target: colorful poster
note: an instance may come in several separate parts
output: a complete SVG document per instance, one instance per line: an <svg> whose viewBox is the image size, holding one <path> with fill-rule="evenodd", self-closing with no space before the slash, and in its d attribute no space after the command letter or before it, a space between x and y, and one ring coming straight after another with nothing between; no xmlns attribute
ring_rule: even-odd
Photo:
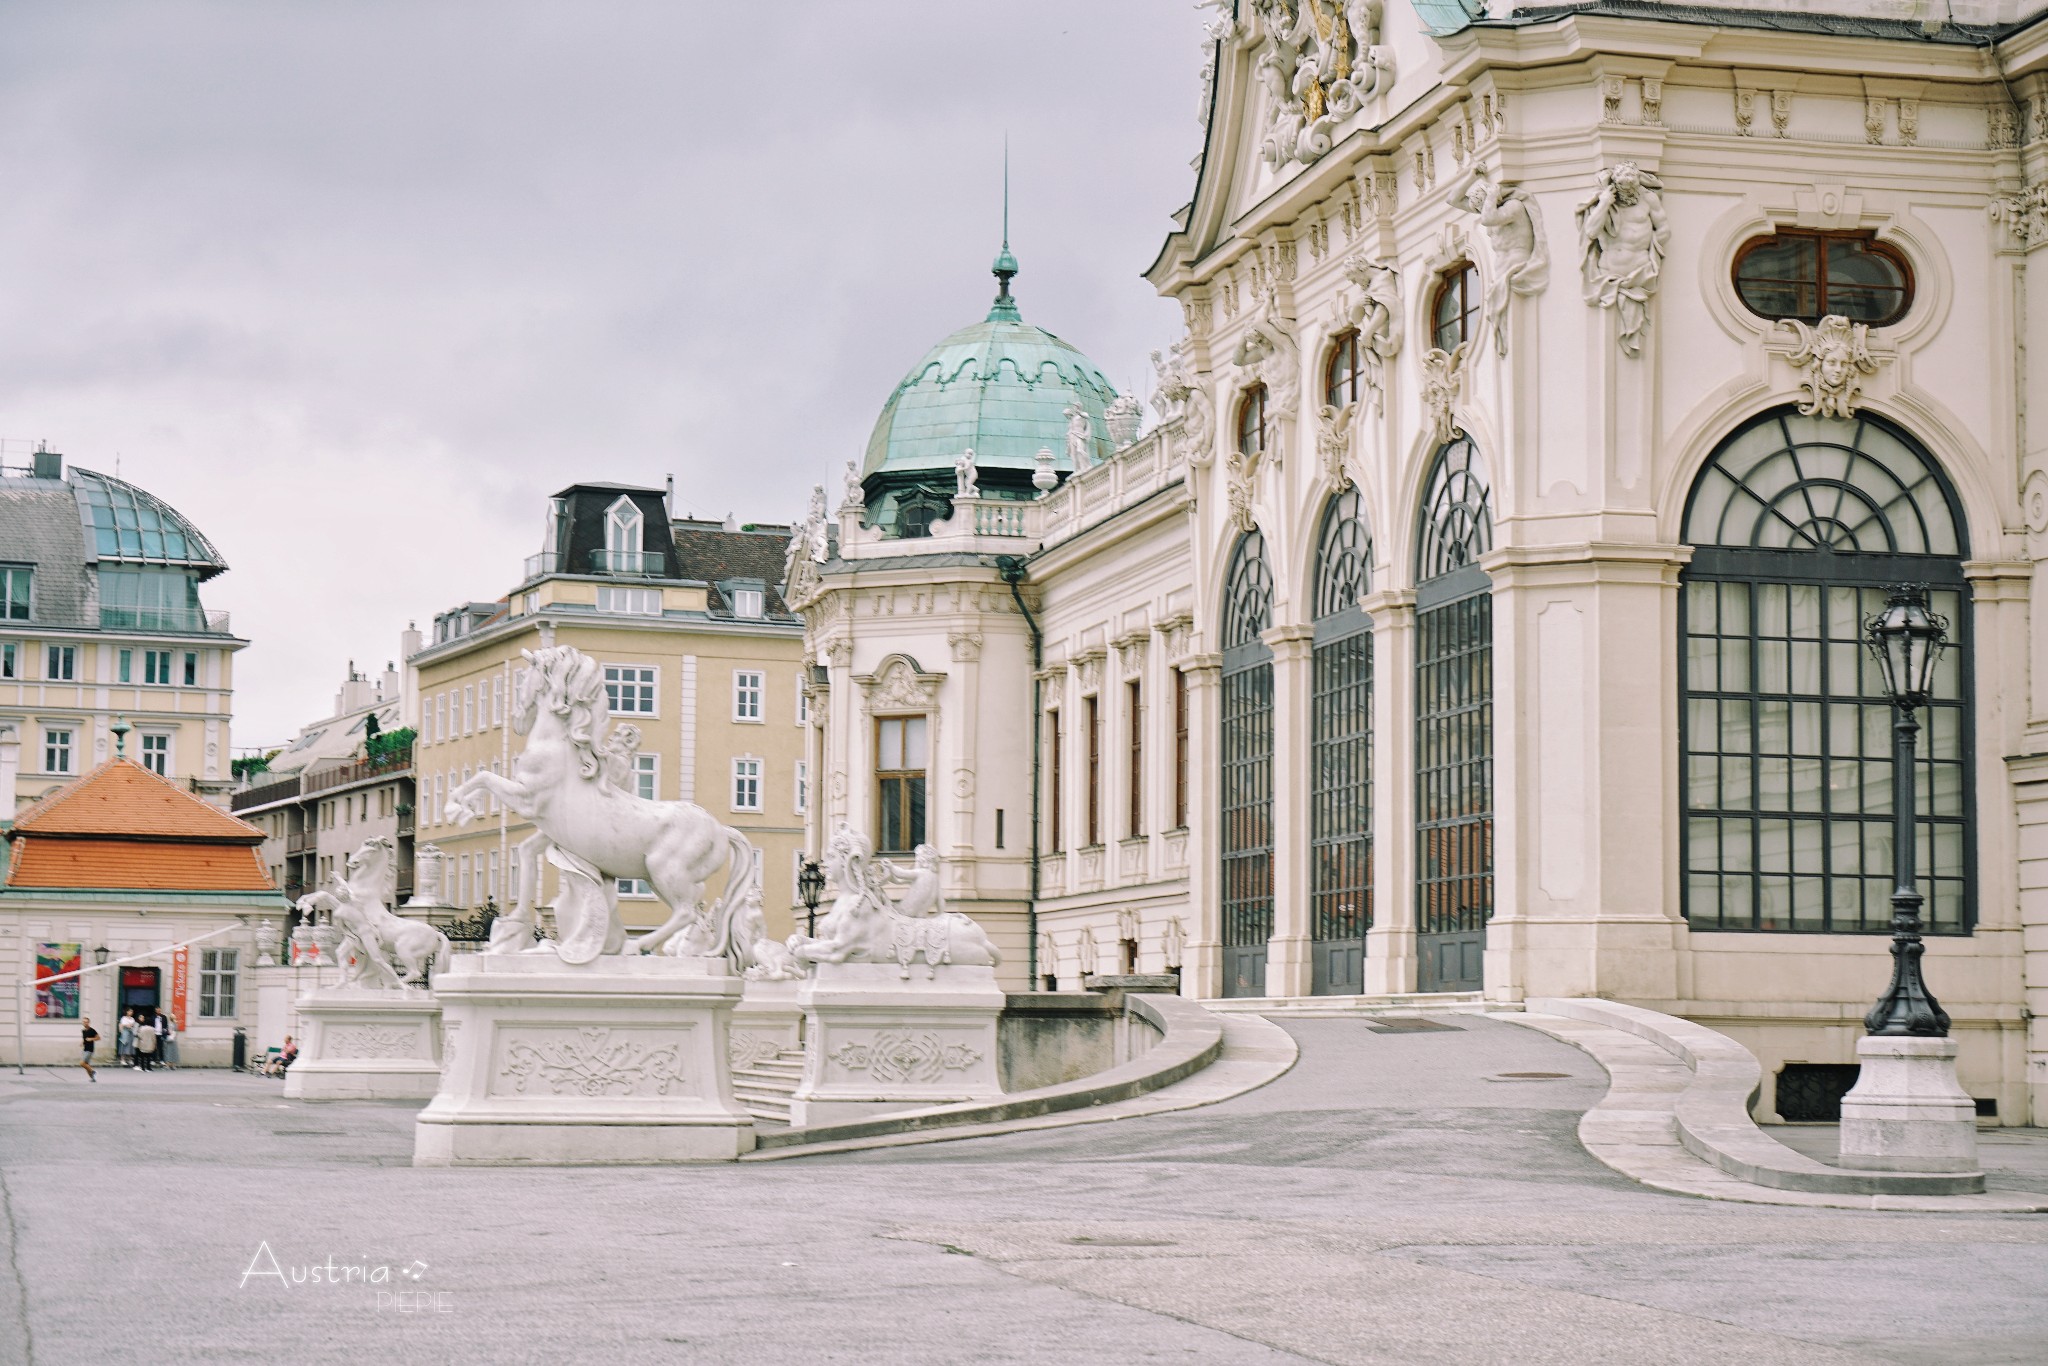
<svg viewBox="0 0 2048 1366"><path fill-rule="evenodd" d="M176 1032L181 1033L186 1031L187 1001L189 978L189 948L177 947L173 953L172 1016Z"/></svg>
<svg viewBox="0 0 2048 1366"><path fill-rule="evenodd" d="M47 980L58 975L77 972L81 965L82 945L78 943L47 942L37 945L35 967L36 991L35 1015L39 1019L77 1019L80 1015L80 983L76 976L60 981Z"/></svg>

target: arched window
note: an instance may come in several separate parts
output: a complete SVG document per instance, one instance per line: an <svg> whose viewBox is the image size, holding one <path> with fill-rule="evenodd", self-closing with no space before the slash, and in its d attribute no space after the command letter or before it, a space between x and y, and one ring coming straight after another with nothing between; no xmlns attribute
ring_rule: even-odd
<svg viewBox="0 0 2048 1366"><path fill-rule="evenodd" d="M1418 537L1416 757L1417 907L1419 986L1424 991L1480 990L1485 928L1493 910L1493 696L1490 580L1477 561L1493 544L1490 487L1484 463L1470 438L1459 438L1440 449L1425 492Z"/></svg>
<svg viewBox="0 0 2048 1366"><path fill-rule="evenodd" d="M607 508L605 523L605 561L603 570L611 572L638 573L642 568L644 519L642 514L631 498L623 495Z"/></svg>
<svg viewBox="0 0 2048 1366"><path fill-rule="evenodd" d="M1863 622L1883 604L1886 585L1903 580L1930 584L1933 608L1950 619L1951 647L1942 658L1918 753L1918 877L1931 933L1966 933L1973 920L1969 591L1961 569L1968 542L1955 498L1931 457L1903 431L1868 413L1852 420L1801 417L1788 408L1755 418L1726 439L1694 482L1684 520L1684 539L1696 549L1682 577L1681 798L1685 813L1683 908L1694 930L1876 932L1889 929L1892 882L1892 710L1861 639Z"/></svg>
<svg viewBox="0 0 2048 1366"><path fill-rule="evenodd" d="M1238 541L1226 579L1223 607L1221 694L1222 923L1224 996L1264 995L1267 947L1273 931L1272 806L1273 780L1273 675L1271 651L1261 636L1271 625L1273 586L1260 532L1252 531Z"/></svg>
<svg viewBox="0 0 2048 1366"><path fill-rule="evenodd" d="M1358 402L1362 369L1358 332L1353 328L1342 333L1334 340L1325 370L1325 404L1340 410Z"/></svg>
<svg viewBox="0 0 2048 1366"><path fill-rule="evenodd" d="M1892 323L1905 315L1912 302L1912 277L1906 258L1891 246L1876 242L1871 234L1783 229L1770 236L1749 241L1737 254L1734 269L1735 287L1744 304L1753 314L1772 319L1799 319L1813 324L1831 313L1874 326Z"/></svg>
<svg viewBox="0 0 2048 1366"><path fill-rule="evenodd" d="M1243 395L1238 409L1237 448L1240 454L1248 457L1262 453L1266 447L1266 421L1265 412L1266 390L1263 385L1256 385Z"/></svg>
<svg viewBox="0 0 2048 1366"><path fill-rule="evenodd" d="M1476 268L1471 262L1460 262L1439 274L1431 306L1432 340L1435 347L1449 352L1474 336L1482 300Z"/></svg>
<svg viewBox="0 0 2048 1366"><path fill-rule="evenodd" d="M1359 492L1355 487L1331 499L1324 512L1318 545L1312 663L1311 859L1312 863L1312 993L1340 995L1362 993L1366 933L1372 923L1372 867L1373 657L1371 623L1358 604L1370 590L1371 541Z"/></svg>

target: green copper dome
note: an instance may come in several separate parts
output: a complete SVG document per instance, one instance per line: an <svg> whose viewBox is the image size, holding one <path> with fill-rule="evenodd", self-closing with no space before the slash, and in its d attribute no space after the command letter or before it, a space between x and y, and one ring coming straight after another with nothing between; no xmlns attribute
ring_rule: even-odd
<svg viewBox="0 0 2048 1366"><path fill-rule="evenodd" d="M862 476L935 473L950 481L955 460L972 448L978 469L1031 472L1039 449L1050 448L1058 473L1074 472L1067 455L1067 407L1077 399L1090 418L1091 464L1108 460L1113 453L1105 411L1118 395L1101 371L1083 354L1053 334L1024 322L1008 287L1018 268L1006 242L995 266L1001 289L986 319L945 337L909 371L883 408L868 443Z"/></svg>

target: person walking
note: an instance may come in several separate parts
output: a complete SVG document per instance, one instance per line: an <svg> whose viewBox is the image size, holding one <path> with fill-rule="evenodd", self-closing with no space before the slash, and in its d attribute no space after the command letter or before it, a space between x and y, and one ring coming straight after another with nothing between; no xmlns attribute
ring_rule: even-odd
<svg viewBox="0 0 2048 1366"><path fill-rule="evenodd" d="M139 1068L144 1071L153 1070L156 1059L158 1042L157 1032L152 1018L146 1015L140 1021L136 1031L135 1048Z"/></svg>
<svg viewBox="0 0 2048 1366"><path fill-rule="evenodd" d="M168 1013L158 1010L154 1021L159 1037L159 1061L164 1067L175 1071L177 1060L176 1029L174 1019Z"/></svg>
<svg viewBox="0 0 2048 1366"><path fill-rule="evenodd" d="M135 1066L135 1034L137 1022L133 1008L125 1009L117 1028L117 1059L122 1066Z"/></svg>
<svg viewBox="0 0 2048 1366"><path fill-rule="evenodd" d="M82 1056L81 1065L88 1075L89 1080L96 1083L96 1073L92 1065L96 1043L99 1037L98 1032L93 1028L89 1017L82 1020Z"/></svg>

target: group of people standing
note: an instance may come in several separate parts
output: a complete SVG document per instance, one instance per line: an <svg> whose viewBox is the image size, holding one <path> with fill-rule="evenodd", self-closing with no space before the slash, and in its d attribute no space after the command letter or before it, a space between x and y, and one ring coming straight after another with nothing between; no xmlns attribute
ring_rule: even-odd
<svg viewBox="0 0 2048 1366"><path fill-rule="evenodd" d="M117 1028L117 1057L121 1065L148 1071L160 1066L175 1067L177 1061L176 1026L173 1018L159 1009L131 1007L125 1010ZM99 1036L88 1017L82 1021L82 1056L81 1065L91 1079L97 1081L92 1059Z"/></svg>

